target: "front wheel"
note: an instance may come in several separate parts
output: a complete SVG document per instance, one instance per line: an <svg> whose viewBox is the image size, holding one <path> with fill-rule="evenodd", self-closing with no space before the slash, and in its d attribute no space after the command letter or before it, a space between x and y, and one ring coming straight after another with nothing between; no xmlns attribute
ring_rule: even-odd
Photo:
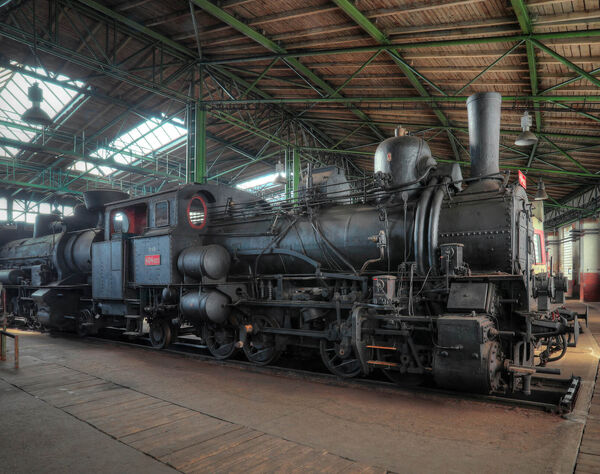
<svg viewBox="0 0 600 474"><path fill-rule="evenodd" d="M172 330L170 324L166 320L162 319L154 319L150 325L149 336L152 347L161 350L167 347L171 343L172 335Z"/></svg>

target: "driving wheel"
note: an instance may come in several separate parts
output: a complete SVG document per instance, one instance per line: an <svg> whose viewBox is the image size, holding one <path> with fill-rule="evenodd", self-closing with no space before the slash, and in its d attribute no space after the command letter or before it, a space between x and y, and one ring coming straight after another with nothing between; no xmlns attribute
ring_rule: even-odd
<svg viewBox="0 0 600 474"><path fill-rule="evenodd" d="M280 356L281 352L276 346L276 335L263 331L263 329L274 328L279 328L280 326L276 320L264 315L257 315L251 318L252 330L246 337L246 342L243 347L244 353L249 361L258 365L267 365L273 363Z"/></svg>
<svg viewBox="0 0 600 474"><path fill-rule="evenodd" d="M228 324L222 324L218 325L210 323L204 325L202 333L202 337L209 351L216 359L223 360L232 356L236 350L237 332L235 328Z"/></svg>

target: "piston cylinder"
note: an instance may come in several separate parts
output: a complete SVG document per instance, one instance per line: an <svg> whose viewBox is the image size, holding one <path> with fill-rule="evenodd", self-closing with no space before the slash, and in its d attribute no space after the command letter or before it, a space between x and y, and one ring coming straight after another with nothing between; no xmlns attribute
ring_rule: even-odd
<svg viewBox="0 0 600 474"><path fill-rule="evenodd" d="M180 310L184 318L193 322L200 322L206 319L218 324L225 322L230 313L229 298L221 292L214 290L205 291L191 292L182 296L180 303Z"/></svg>
<svg viewBox="0 0 600 474"><path fill-rule="evenodd" d="M190 247L183 250L178 257L177 266L180 272L189 277L200 280L205 277L215 280L222 279L228 275L231 262L231 258L227 250L223 247L215 244L204 246Z"/></svg>
<svg viewBox="0 0 600 474"><path fill-rule="evenodd" d="M5 284L18 284L24 276L23 270L18 269L5 269L0 271L0 283Z"/></svg>

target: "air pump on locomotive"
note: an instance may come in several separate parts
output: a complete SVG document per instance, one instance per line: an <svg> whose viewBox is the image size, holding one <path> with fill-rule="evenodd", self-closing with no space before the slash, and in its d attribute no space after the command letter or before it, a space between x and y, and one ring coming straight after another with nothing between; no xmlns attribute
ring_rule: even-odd
<svg viewBox="0 0 600 474"><path fill-rule="evenodd" d="M458 163L437 164L424 140L414 136L399 136L383 141L375 151L373 184L356 186L336 167L306 172L299 196L275 205L244 191L214 183L196 184L133 199L114 191L93 191L86 194L86 206L77 206L74 217L38 216L33 237L6 242L0 248L0 280L5 286L7 307L15 317L34 317L45 327L91 334L108 327L121 328L132 337L148 333L153 346L163 348L179 335L192 333L200 337L214 356L224 360L240 350L255 364L270 364L286 350L319 352L326 367L343 378L381 370L394 381L421 375L441 387L479 392L522 391L529 394L532 373L554 371L545 365L565 352L571 333L576 337L580 330L549 309L550 304L564 299L565 281L561 275L534 275L531 270L532 248L531 206L523 188L510 182L498 164L501 98L496 92L472 95L468 100L471 165L469 179L463 179Z"/></svg>

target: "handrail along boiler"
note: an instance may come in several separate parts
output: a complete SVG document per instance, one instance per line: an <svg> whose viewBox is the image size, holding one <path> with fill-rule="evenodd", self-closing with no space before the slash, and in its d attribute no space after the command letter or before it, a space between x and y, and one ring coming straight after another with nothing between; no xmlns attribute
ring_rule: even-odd
<svg viewBox="0 0 600 474"><path fill-rule="evenodd" d="M36 313L42 325L92 334L107 326L123 328L128 336L142 335L147 321L151 343L160 349L187 332L200 336L214 356L223 360L241 349L252 363L271 364L284 350L318 351L325 365L337 376L352 377L380 369L395 382L418 375L432 380L440 387L486 393L512 390L530 393L531 376L536 372L554 372L544 366L566 350L568 333L580 332L548 309L550 303L564 301L564 277L533 274L531 208L523 187L509 184L498 163L501 99L498 93L482 93L467 99L472 175L465 181L457 164L437 164L424 140L414 136L397 136L383 141L376 150L373 184L356 187L336 167L308 171L298 197L275 205L244 191L215 183L193 184L134 199L96 191L86 208L79 208L74 218L40 220L35 237L4 243L0 249L0 280L7 290L8 303L14 314Z"/></svg>

